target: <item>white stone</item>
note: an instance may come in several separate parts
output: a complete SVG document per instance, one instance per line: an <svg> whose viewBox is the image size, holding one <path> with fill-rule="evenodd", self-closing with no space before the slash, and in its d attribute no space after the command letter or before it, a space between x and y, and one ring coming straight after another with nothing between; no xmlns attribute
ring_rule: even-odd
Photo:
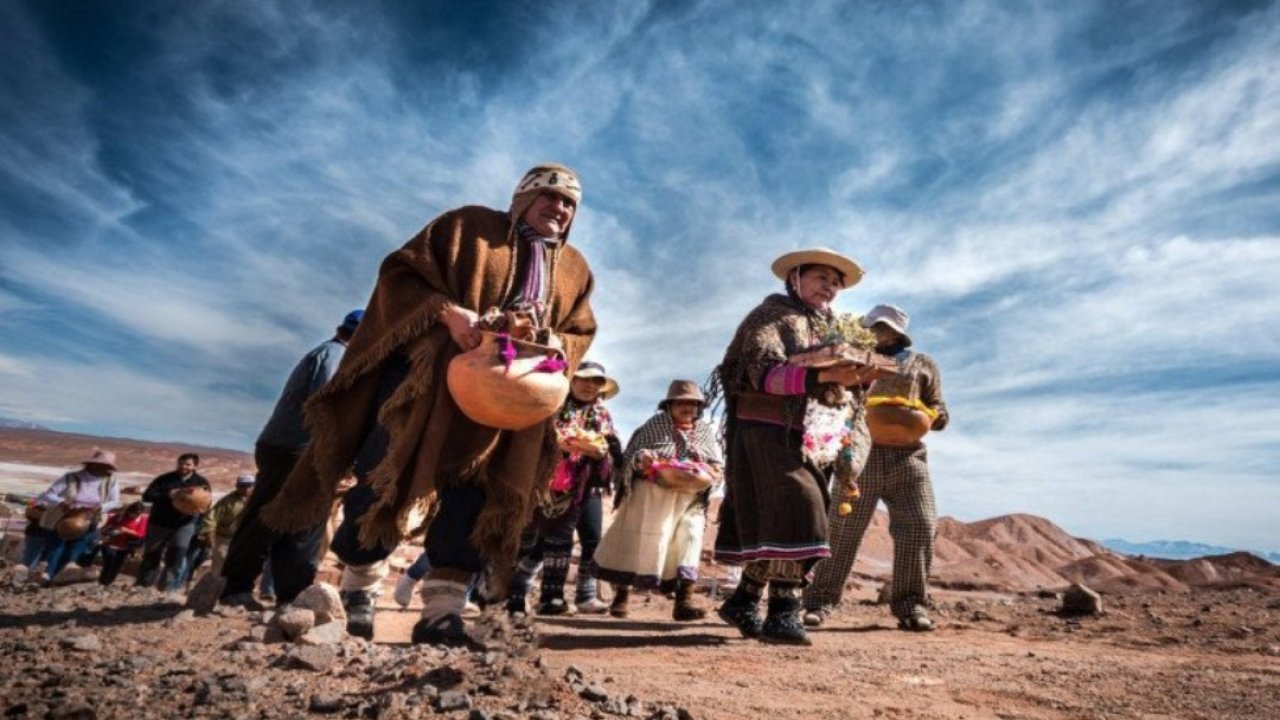
<svg viewBox="0 0 1280 720"><path fill-rule="evenodd" d="M314 612L317 625L339 620L346 621L346 616L338 589L330 584L321 582L311 585L299 594L292 604L296 608L305 608Z"/></svg>

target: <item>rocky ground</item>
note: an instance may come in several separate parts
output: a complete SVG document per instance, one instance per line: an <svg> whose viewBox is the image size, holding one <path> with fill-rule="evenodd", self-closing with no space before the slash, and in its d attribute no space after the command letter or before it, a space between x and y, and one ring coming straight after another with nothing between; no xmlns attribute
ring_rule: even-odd
<svg viewBox="0 0 1280 720"><path fill-rule="evenodd" d="M327 633L322 611L298 627L273 622L274 613L231 609L197 617L177 599L121 585L107 590L88 583L46 590L10 581L0 591L0 709L6 717L55 718L286 718L328 715L356 718L582 718L633 717L758 718L859 717L914 718L1258 718L1280 717L1280 597L1248 588L1106 596L1101 616L1062 616L1057 596L940 592L937 599L938 632L916 635L899 631L870 589L858 590L828 625L812 633L812 648L776 647L745 640L716 620L679 624L670 621L670 601L658 595L641 596L628 620L584 616L538 619L530 626L513 626L501 615L476 619L477 651L414 646L407 641L416 613L383 602L374 643Z"/></svg>

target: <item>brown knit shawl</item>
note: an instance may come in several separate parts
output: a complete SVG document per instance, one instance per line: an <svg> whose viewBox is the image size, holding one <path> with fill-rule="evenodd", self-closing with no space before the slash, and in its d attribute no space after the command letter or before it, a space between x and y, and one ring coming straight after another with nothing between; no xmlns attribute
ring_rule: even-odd
<svg viewBox="0 0 1280 720"><path fill-rule="evenodd" d="M401 539L411 507L446 483L473 482L483 485L488 495L470 540L504 575L514 561L521 529L531 514L538 488L547 481L559 455L550 420L518 433L476 425L459 411L446 387L446 367L459 350L437 317L448 302L482 313L508 299L516 276L516 246L511 213L470 205L442 215L384 260L363 320L348 347L336 375L307 403L307 424L312 440L278 496L262 510L265 523L276 529L293 533L326 520L337 482L347 474L376 416L391 436L386 456L369 476L379 498L361 521L360 539L364 544L394 547ZM593 339L596 324L589 302L594 280L582 253L563 243L550 250L547 323L561 338L572 373ZM382 367L395 352L402 351L410 362L409 376L379 410L374 404Z"/></svg>
<svg viewBox="0 0 1280 720"><path fill-rule="evenodd" d="M718 379L726 403L732 405L741 392L759 389L765 375L772 367L786 362L790 356L812 349L821 342L812 318L817 316L817 311L808 310L798 301L781 294L772 294L750 312L739 326L717 371ZM803 417L804 396L786 399L798 419Z"/></svg>

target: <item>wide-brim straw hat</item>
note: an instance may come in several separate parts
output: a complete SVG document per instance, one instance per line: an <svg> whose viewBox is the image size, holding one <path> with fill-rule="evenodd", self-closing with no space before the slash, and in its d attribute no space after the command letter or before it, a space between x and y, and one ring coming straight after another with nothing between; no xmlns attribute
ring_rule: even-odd
<svg viewBox="0 0 1280 720"><path fill-rule="evenodd" d="M99 449L95 449L93 455L88 459L82 461L83 466L93 464L105 466L111 469L113 472L117 470L115 453L111 451L107 451Z"/></svg>
<svg viewBox="0 0 1280 720"><path fill-rule="evenodd" d="M829 248L820 247L789 252L779 257L772 263L771 268L776 277L786 282L789 273L795 268L805 265L824 265L832 267L843 275L845 282L843 287L848 288L858 283L864 275L863 271L856 261Z"/></svg>
<svg viewBox="0 0 1280 720"><path fill-rule="evenodd" d="M690 380L673 380L669 387L666 398L658 404L659 409L665 410L671 403L680 400L695 401L702 405L706 405L706 398L698 384Z"/></svg>
<svg viewBox="0 0 1280 720"><path fill-rule="evenodd" d="M600 397L607 400L617 395L620 391L620 386L614 379L608 376L603 365L593 361L582 361L572 377L581 379L603 378L605 382L601 390Z"/></svg>

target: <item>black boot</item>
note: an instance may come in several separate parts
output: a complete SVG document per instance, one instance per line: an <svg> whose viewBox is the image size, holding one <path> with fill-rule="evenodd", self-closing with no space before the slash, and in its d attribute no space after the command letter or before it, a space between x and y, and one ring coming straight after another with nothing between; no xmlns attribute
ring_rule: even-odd
<svg viewBox="0 0 1280 720"><path fill-rule="evenodd" d="M567 549L557 547L547 549L544 559L539 606L537 611L538 615L549 616L568 614L570 609L564 598L564 588L570 563L570 554L571 548Z"/></svg>
<svg viewBox="0 0 1280 720"><path fill-rule="evenodd" d="M717 609L717 613L722 620L738 629L743 637L752 638L758 637L761 633L762 621L758 609L760 597L743 591L741 585L729 599Z"/></svg>
<svg viewBox="0 0 1280 720"><path fill-rule="evenodd" d="M349 634L369 640L373 640L374 628L374 598L369 591L362 590L342 591L340 595L344 609L347 615L347 630Z"/></svg>
<svg viewBox="0 0 1280 720"><path fill-rule="evenodd" d="M508 615L514 618L526 616L528 612L526 595L523 593L513 593L507 597L505 608Z"/></svg>
<svg viewBox="0 0 1280 720"><path fill-rule="evenodd" d="M435 620L430 620L423 618L417 621L412 630L411 639L414 644L442 645L448 647L463 647L473 649L479 649L480 645L466 633L464 620L457 614L448 614Z"/></svg>
<svg viewBox="0 0 1280 720"><path fill-rule="evenodd" d="M783 597L771 597L768 602L768 613L761 630L761 641L772 643L802 645L810 645L811 641L807 635L801 617L801 599L792 595Z"/></svg>

